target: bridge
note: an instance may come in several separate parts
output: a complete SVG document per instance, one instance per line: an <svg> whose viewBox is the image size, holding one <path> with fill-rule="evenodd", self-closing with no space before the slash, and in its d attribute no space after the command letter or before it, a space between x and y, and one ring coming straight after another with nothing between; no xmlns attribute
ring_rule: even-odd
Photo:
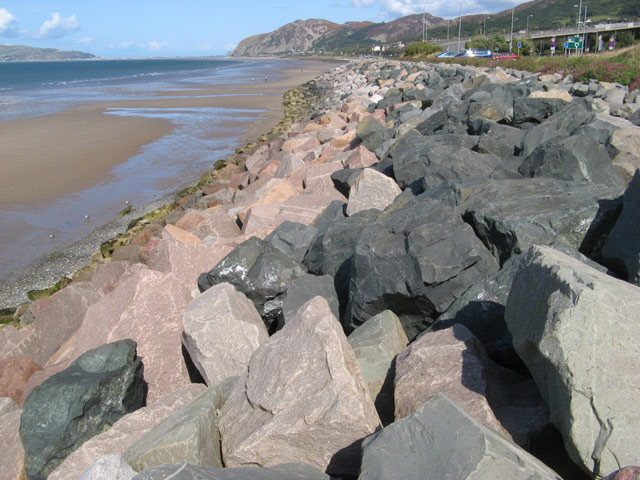
<svg viewBox="0 0 640 480"><path fill-rule="evenodd" d="M580 25L579 33L576 27L565 28L561 29L532 31L528 32L524 30L517 32L513 32L513 37L520 39L541 40L539 41L549 40L554 37L556 38L556 54L563 54L564 48L563 49L564 38L574 36L586 34L586 36L595 35L602 35L603 41L599 43L599 51L608 49L609 36L616 36L617 32L626 31L631 31L635 29L640 29L640 22L631 22L609 23L591 25L587 22L586 30ZM438 39L430 40L430 42L439 45L446 51L458 51L458 37L448 39ZM460 50L464 50L464 44L472 38L465 37L460 39ZM509 41L511 41L511 33L501 34ZM513 50L515 51L516 47L514 42Z"/></svg>

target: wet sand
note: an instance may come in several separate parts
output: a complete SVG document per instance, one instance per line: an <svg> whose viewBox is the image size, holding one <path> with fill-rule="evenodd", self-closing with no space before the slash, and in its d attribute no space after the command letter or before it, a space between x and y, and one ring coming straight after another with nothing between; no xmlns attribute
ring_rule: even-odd
<svg viewBox="0 0 640 480"><path fill-rule="evenodd" d="M281 96L286 89L302 84L332 67L330 63L313 61L292 63L282 60L282 68L264 73L266 82L261 78L254 83L237 85L223 84L210 87L204 86L182 91L158 92L158 96L171 98L103 103L81 106L57 114L34 118L0 123L0 156L2 160L0 180L0 209L20 205L32 205L52 202L61 197L108 179L109 173L113 168L137 154L142 147L169 133L174 127L166 120L135 117L123 117L104 114L111 108L178 108L211 107L258 110L263 110L258 121L246 125L246 133L241 137L242 142L252 141L278 122L282 114Z"/></svg>

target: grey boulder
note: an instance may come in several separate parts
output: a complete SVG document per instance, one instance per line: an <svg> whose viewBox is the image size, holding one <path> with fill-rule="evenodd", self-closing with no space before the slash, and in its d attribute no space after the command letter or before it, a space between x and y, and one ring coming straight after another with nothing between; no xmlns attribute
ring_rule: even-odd
<svg viewBox="0 0 640 480"><path fill-rule="evenodd" d="M25 402L20 425L20 435L25 451L25 471L30 480L45 479L65 458L85 441L102 432L126 414L143 406L146 398L146 385L143 379L143 367L141 359L136 355L136 343L131 340L121 340L89 351L79 357L66 369L52 376L32 391Z"/></svg>
<svg viewBox="0 0 640 480"><path fill-rule="evenodd" d="M548 402L552 421L562 434L568 452L573 461L595 477L604 476L623 465L636 465L640 463L640 453L637 447L637 433L640 428L640 417L635 399L640 395L640 357L637 353L640 330L637 318L640 307L640 292L637 287L611 277L549 247L534 246L527 253L516 275L506 307L505 316L514 341L514 347L530 370L543 397Z"/></svg>
<svg viewBox="0 0 640 480"><path fill-rule="evenodd" d="M333 315L338 319L340 318L339 303L334 284L334 278L330 275L322 275L318 276L310 274L306 274L293 281L283 298L283 305L281 313L278 319L278 329L282 328L290 319L294 317L300 307L312 298L316 296L320 296L327 300Z"/></svg>
<svg viewBox="0 0 640 480"><path fill-rule="evenodd" d="M300 263L317 232L315 227L305 225L297 222L286 221L277 226L264 240L282 252Z"/></svg>
<svg viewBox="0 0 640 480"><path fill-rule="evenodd" d="M267 468L256 467L252 466L220 469L213 467L202 467L186 464L165 465L148 469L134 476L132 480L251 480L329 480L330 477L320 470L307 464L299 463L289 463Z"/></svg>
<svg viewBox="0 0 640 480"><path fill-rule="evenodd" d="M363 459L359 480L385 480L393 478L401 478L405 480L440 480L444 479L469 480L521 479L562 480L557 474L527 452L472 418L465 410L442 394L436 394L412 414L367 438L362 445Z"/></svg>

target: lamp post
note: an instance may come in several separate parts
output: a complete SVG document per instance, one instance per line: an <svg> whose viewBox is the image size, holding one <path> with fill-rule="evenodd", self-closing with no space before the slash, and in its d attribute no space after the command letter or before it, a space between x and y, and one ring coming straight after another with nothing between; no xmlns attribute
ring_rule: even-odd
<svg viewBox="0 0 640 480"><path fill-rule="evenodd" d="M486 20L492 18L490 17L485 17L484 20L483 31L483 35L486 36Z"/></svg>
<svg viewBox="0 0 640 480"><path fill-rule="evenodd" d="M583 37L582 41L583 45L582 46L582 52L584 55L585 50L586 38L586 29L587 17L587 13L588 5L585 5L585 10L583 20Z"/></svg>
<svg viewBox="0 0 640 480"><path fill-rule="evenodd" d="M459 23L459 32L457 50L459 54L460 51L461 31L461 25L462 7L462 2L460 2L460 6Z"/></svg>
<svg viewBox="0 0 640 480"><path fill-rule="evenodd" d="M514 9L512 9L512 14L511 31L509 48L509 52L512 53L513 39L513 35L514 17Z"/></svg>
<svg viewBox="0 0 640 480"><path fill-rule="evenodd" d="M529 14L527 17L527 25L526 30L528 36L529 33L529 18L533 16L533 14Z"/></svg>

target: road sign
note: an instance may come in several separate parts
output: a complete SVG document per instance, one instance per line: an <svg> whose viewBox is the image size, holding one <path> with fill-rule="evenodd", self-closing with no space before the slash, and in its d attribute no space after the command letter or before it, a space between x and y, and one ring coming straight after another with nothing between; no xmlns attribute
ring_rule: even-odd
<svg viewBox="0 0 640 480"><path fill-rule="evenodd" d="M522 43L517 43L517 48L522 48Z"/></svg>
<svg viewBox="0 0 640 480"><path fill-rule="evenodd" d="M570 36L569 38L568 36L568 40L565 44L564 42L564 47L567 49L577 49L581 50L583 45L582 40L582 38L578 36Z"/></svg>

